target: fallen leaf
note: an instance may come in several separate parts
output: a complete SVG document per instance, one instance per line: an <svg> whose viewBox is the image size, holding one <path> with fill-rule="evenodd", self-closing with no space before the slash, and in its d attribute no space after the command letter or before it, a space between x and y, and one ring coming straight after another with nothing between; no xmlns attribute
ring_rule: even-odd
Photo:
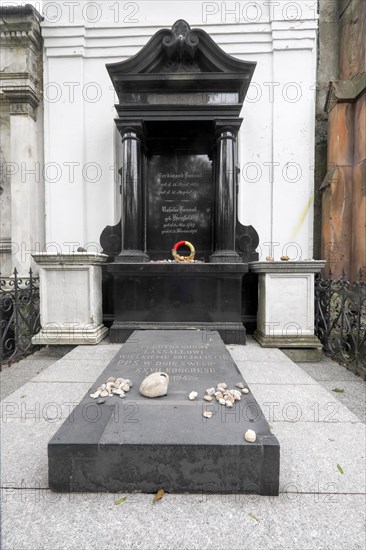
<svg viewBox="0 0 366 550"><path fill-rule="evenodd" d="M331 391L338 393L344 393L344 389L339 388L335 388Z"/></svg>
<svg viewBox="0 0 366 550"><path fill-rule="evenodd" d="M339 472L343 475L344 473L343 468L338 464L337 463L337 468Z"/></svg>
<svg viewBox="0 0 366 550"><path fill-rule="evenodd" d="M152 504L154 504L158 501L163 498L165 492L164 489L159 489L154 498L152 502Z"/></svg>
<svg viewBox="0 0 366 550"><path fill-rule="evenodd" d="M115 505L119 505L126 501L127 497L123 497L114 503Z"/></svg>
<svg viewBox="0 0 366 550"><path fill-rule="evenodd" d="M258 523L260 523L260 521L254 514L250 513L247 515L252 519L256 521Z"/></svg>

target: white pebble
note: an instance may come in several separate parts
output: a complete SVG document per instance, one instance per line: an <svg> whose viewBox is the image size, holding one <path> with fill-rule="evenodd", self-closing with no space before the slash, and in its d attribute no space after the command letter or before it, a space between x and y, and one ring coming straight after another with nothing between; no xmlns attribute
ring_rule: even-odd
<svg viewBox="0 0 366 550"><path fill-rule="evenodd" d="M226 403L225 399L221 398L219 398L218 402L220 403L218 404L225 405L226 405Z"/></svg>
<svg viewBox="0 0 366 550"><path fill-rule="evenodd" d="M195 391L193 391L189 394L188 398L189 396L189 400L195 400L198 395L199 394Z"/></svg>
<svg viewBox="0 0 366 550"><path fill-rule="evenodd" d="M207 389L206 392L207 395L211 396L215 394L215 388L212 387L212 388Z"/></svg>
<svg viewBox="0 0 366 550"><path fill-rule="evenodd" d="M236 387L240 389L243 389L244 388L244 384L241 382L239 382L235 384Z"/></svg>
<svg viewBox="0 0 366 550"><path fill-rule="evenodd" d="M211 411L204 411L203 414L204 417L207 418L211 418L213 414Z"/></svg>
<svg viewBox="0 0 366 550"><path fill-rule="evenodd" d="M243 388L242 391L243 394L249 394L249 389L247 388Z"/></svg>
<svg viewBox="0 0 366 550"><path fill-rule="evenodd" d="M116 395L124 396L126 394L123 391L123 390L115 388L115 389L112 390L112 393Z"/></svg>
<svg viewBox="0 0 366 550"><path fill-rule="evenodd" d="M245 434L244 437L244 439L248 442L255 442L256 440L256 434L254 430L248 429Z"/></svg>
<svg viewBox="0 0 366 550"><path fill-rule="evenodd" d="M95 393L91 394L90 395L91 398L96 399L99 397L100 393L100 391L96 391Z"/></svg>

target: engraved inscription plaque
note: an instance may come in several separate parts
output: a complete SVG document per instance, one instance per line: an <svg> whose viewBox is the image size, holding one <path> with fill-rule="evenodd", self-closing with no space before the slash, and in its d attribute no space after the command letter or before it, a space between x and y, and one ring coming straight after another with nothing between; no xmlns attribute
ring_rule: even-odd
<svg viewBox="0 0 366 550"><path fill-rule="evenodd" d="M147 251L152 259L161 258L170 258L173 245L180 240L186 240L193 243L197 252L196 259L207 258L212 251L212 201L213 197L212 178L212 167L207 155L185 154L178 154L172 155L154 155L149 159L147 190L148 198Z"/></svg>

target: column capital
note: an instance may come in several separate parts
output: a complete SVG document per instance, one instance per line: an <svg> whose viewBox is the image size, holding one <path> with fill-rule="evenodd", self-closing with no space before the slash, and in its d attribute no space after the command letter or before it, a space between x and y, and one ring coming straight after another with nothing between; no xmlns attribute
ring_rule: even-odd
<svg viewBox="0 0 366 550"><path fill-rule="evenodd" d="M143 141L145 136L145 126L143 120L129 121L124 121L116 118L115 122L118 129L121 135L123 140L125 135L131 133L135 133L138 139Z"/></svg>
<svg viewBox="0 0 366 550"><path fill-rule="evenodd" d="M230 119L216 119L214 123L214 128L216 139L219 138L222 133L227 132L232 133L234 138L236 138L240 128L243 119L239 118L234 120Z"/></svg>

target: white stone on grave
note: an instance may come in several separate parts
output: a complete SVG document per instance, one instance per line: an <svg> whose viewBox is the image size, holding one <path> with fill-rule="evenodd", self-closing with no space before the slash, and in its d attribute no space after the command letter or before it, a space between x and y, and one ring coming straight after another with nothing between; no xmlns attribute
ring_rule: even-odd
<svg viewBox="0 0 366 550"><path fill-rule="evenodd" d="M42 344L53 345L89 345L98 343L107 335L108 329L102 324L102 270L101 265L107 260L107 256L103 254L83 252L76 252L69 254L59 254L43 253L33 254L34 261L39 265L40 275L40 303L41 331L32 338L32 343L36 345Z"/></svg>
<svg viewBox="0 0 366 550"><path fill-rule="evenodd" d="M265 261L251 262L249 266L251 272L258 274L259 280L258 287L259 291L258 302L257 327L254 336L262 347L271 347L304 349L309 348L321 349L322 345L314 333L314 285L315 273L320 272L326 262L315 260L307 260L303 261Z"/></svg>

